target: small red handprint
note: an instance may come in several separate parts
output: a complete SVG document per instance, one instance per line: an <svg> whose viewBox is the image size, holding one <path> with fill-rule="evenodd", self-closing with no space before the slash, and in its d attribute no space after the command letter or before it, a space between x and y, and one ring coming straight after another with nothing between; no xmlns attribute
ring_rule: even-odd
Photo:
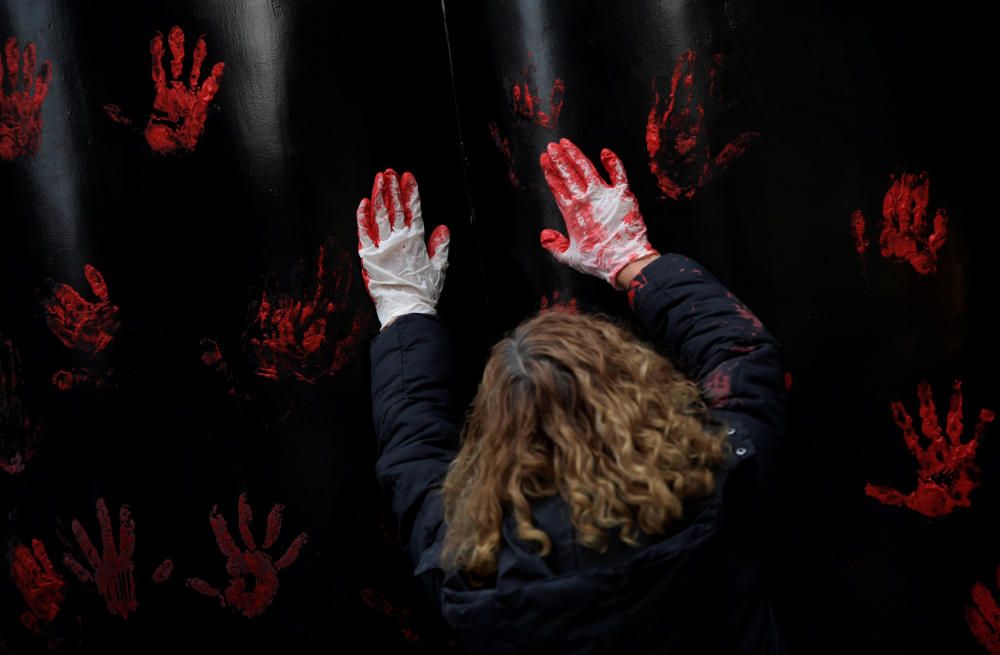
<svg viewBox="0 0 1000 655"><path fill-rule="evenodd" d="M521 119L530 121L535 124L548 129L553 130L557 128L559 116L563 108L565 89L565 83L560 78L556 78L553 82L549 98L549 112L541 110L541 99L530 91L530 85L534 75L534 66L532 65L522 71L523 81L516 81L512 87L512 109L515 117Z"/></svg>
<svg viewBox="0 0 1000 655"><path fill-rule="evenodd" d="M760 133L750 131L744 132L726 145L718 155L713 156L707 131L703 129L705 106L696 99L695 72L696 54L689 49L679 57L674 68L668 97L664 100L654 86L654 102L647 119L646 141L650 170L656 178L659 187L664 196L675 200L681 198L690 199L717 173L722 171L744 154L751 143ZM712 59L709 71L710 82L708 95L718 97L716 77L722 64L722 55L716 54Z"/></svg>
<svg viewBox="0 0 1000 655"><path fill-rule="evenodd" d="M540 300L539 312L552 311L562 311L570 313L579 313L579 309L577 299L572 297L561 297L560 291L556 290L549 294L542 296Z"/></svg>
<svg viewBox="0 0 1000 655"><path fill-rule="evenodd" d="M207 53L207 47L203 36L198 39L193 52L190 72L187 86L181 77L184 63L184 32L176 25L170 29L167 40L172 55L171 64L171 80L168 85L162 61L164 53L163 35L158 32L151 41L150 50L152 58L152 77L156 94L151 115L145 131L147 141L154 152L164 155L180 150L192 151L203 133L208 107L218 90L225 67L224 61L214 65L210 74L199 84L201 69Z"/></svg>
<svg viewBox="0 0 1000 655"><path fill-rule="evenodd" d="M973 605L966 607L965 616L968 625L973 634L982 646L992 655L1000 655L1000 607L990 590L984 584L977 582L972 588L971 593ZM997 581L1000 585L1000 567L997 571Z"/></svg>
<svg viewBox="0 0 1000 655"><path fill-rule="evenodd" d="M247 551L240 551L228 529L225 519L213 504L209 519L221 553L227 557L226 570L230 577L228 587L222 592L201 578L187 578L186 585L202 594L217 598L224 607L228 605L249 618L262 614L275 598L278 588L278 572L294 563L307 540L307 534L303 531L292 542L281 557L275 562L266 551L277 539L281 530L283 505L275 504L268 515L265 539L259 551L250 529L252 514L246 492L239 496L238 514L239 532Z"/></svg>
<svg viewBox="0 0 1000 655"><path fill-rule="evenodd" d="M97 517L101 534L103 553L98 551L78 520L74 518L72 522L72 531L89 565L89 570L68 553L64 554L64 564L84 583L92 582L96 584L98 592L105 601L108 611L123 618L136 611L137 602L135 588L133 556L135 545L135 526L128 505L121 506L119 516L119 542L116 547L108 509L102 496L97 501Z"/></svg>
<svg viewBox="0 0 1000 655"><path fill-rule="evenodd" d="M0 469L12 474L21 472L35 453L35 448L42 435L41 427L27 415L23 403L23 376L20 356L10 339L0 335Z"/></svg>
<svg viewBox="0 0 1000 655"><path fill-rule="evenodd" d="M120 326L118 320L119 308L110 302L108 288L101 273L89 263L84 266L85 277L97 299L95 303L85 299L71 286L61 282L54 285L52 296L40 300L46 312L47 324L52 333L68 348L91 353L97 353L106 347L113 339L115 333Z"/></svg>
<svg viewBox="0 0 1000 655"><path fill-rule="evenodd" d="M947 439L939 424L930 385L925 381L918 384L921 424L927 446L923 445L914 428L912 419L900 401L892 401L891 406L894 421L901 430L908 448L918 461L918 480L916 489L905 495L895 489L879 485L866 484L865 493L886 505L903 506L929 517L940 517L949 514L957 508L971 506L969 495L979 484L976 454L985 425L995 419L995 412L981 408L972 439L964 444L961 440L963 430L961 381L956 379L953 384L953 392L946 421Z"/></svg>
<svg viewBox="0 0 1000 655"><path fill-rule="evenodd" d="M4 51L4 61L0 67L0 159L9 161L19 156L32 156L37 153L41 141L42 125L41 111L52 75L51 63L46 59L36 75L37 58L35 43L28 42L21 59L16 38L11 37L6 40ZM23 81L19 90L19 75Z"/></svg>
<svg viewBox="0 0 1000 655"><path fill-rule="evenodd" d="M932 221L927 220L929 200L929 176L925 171L919 174L905 173L899 176L890 175L891 185L883 200L882 214L883 218L879 240L882 257L906 261L920 274L935 273L938 253L946 242L948 219L945 209L937 209ZM859 209L855 214L861 214Z"/></svg>
<svg viewBox="0 0 1000 655"><path fill-rule="evenodd" d="M59 614L65 595L65 583L62 577L55 571L46 551L44 544L38 539L32 539L32 549L21 543L15 547L11 556L11 575L28 608L20 617L21 623L32 632L39 633L42 624L49 623Z"/></svg>
<svg viewBox="0 0 1000 655"><path fill-rule="evenodd" d="M333 375L356 358L359 351L362 337L369 322L369 314L360 310L351 312L348 304L352 278L350 257L340 249L333 249L336 254L332 262L326 246L320 246L315 262L316 276L312 292L305 291L300 298L286 294L276 293L269 297L267 291L263 291L250 332L255 335L248 339L248 352L257 375L274 380L292 379L311 384L324 375Z"/></svg>

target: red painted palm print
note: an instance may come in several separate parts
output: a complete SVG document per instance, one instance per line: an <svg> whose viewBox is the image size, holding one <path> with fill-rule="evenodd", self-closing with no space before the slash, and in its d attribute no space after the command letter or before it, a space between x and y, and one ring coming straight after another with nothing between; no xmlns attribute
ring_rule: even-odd
<svg viewBox="0 0 1000 655"><path fill-rule="evenodd" d="M128 506L120 507L118 541L116 545L109 511L103 498L98 498L97 503L97 516L101 538L102 550L98 551L85 530L77 519L72 520L72 531L89 567L85 566L69 553L64 554L64 563L81 582L95 584L110 613L126 618L136 610L137 603L135 589L133 556L135 545L135 525Z"/></svg>
<svg viewBox="0 0 1000 655"><path fill-rule="evenodd" d="M356 358L360 350L361 339L370 321L370 314L359 310L351 311L348 305L352 279L352 261L344 251L330 246L321 246L315 261L315 279L299 296L263 291L249 334L248 350L256 375L275 380L295 380L311 384L323 375L333 375Z"/></svg>
<svg viewBox="0 0 1000 655"><path fill-rule="evenodd" d="M909 263L918 273L926 275L936 271L939 252L947 240L948 216L944 209L937 209L932 219L928 217L930 179L926 171L918 174L904 173L898 176L890 175L890 187L883 198L882 221L879 239L880 250L883 257ZM852 233L855 241L855 248L861 256L869 244L864 235L866 219L860 209L854 211L851 218Z"/></svg>
<svg viewBox="0 0 1000 655"><path fill-rule="evenodd" d="M261 615L272 603L277 593L279 580L279 572L295 562L307 540L307 535L304 531L295 537L284 553L275 561L268 552L277 540L282 526L283 505L275 504L268 515L264 540L259 550L251 531L252 512L246 494L242 493L239 499L238 512L239 534L247 550L240 550L227 526L226 520L218 511L217 506L213 506L209 518L220 551L226 556L226 571L229 576L229 585L222 591L200 578L187 578L186 585L204 595L217 598L224 607L228 606L249 618Z"/></svg>
<svg viewBox="0 0 1000 655"><path fill-rule="evenodd" d="M65 581L53 567L43 543L38 539L32 539L31 548L19 543L10 555L11 576L27 606L20 618L21 623L34 633L39 633L43 624L53 621L60 611L65 597Z"/></svg>
<svg viewBox="0 0 1000 655"><path fill-rule="evenodd" d="M109 345L120 326L118 319L119 308L111 303L108 287L101 273L92 265L86 264L84 268L85 276L96 299L92 302L86 299L70 285L61 282L54 285L52 296L42 300L48 326L52 333L68 348L89 353L97 353Z"/></svg>
<svg viewBox="0 0 1000 655"><path fill-rule="evenodd" d="M907 494L886 486L866 484L866 494L887 505L903 506L929 517L940 517L951 513L957 508L971 506L970 494L979 484L979 471L976 460L976 453L986 425L994 420L995 412L984 408L980 410L973 436L968 442L962 442L963 424L963 402L960 379L953 382L953 392L943 432L939 423L930 385L922 381L918 386L919 411L924 439L917 434L912 419L900 401L892 401L891 408L894 421L903 432L903 439L918 463L918 479L916 488Z"/></svg>
<svg viewBox="0 0 1000 655"><path fill-rule="evenodd" d="M16 38L10 37L4 44L3 61L0 65L0 159L9 161L21 156L33 156L39 149L42 133L42 106L47 94L52 75L52 67L47 59L38 71L36 45L29 42L21 55Z"/></svg>
<svg viewBox="0 0 1000 655"><path fill-rule="evenodd" d="M552 130L557 128L560 115L563 109L565 89L565 83L559 77L553 81L548 100L548 111L545 111L543 101L537 94L537 85L535 94L531 90L531 86L534 82L534 65L522 70L521 78L514 83L511 89L513 115L519 119L529 121L536 125Z"/></svg>
<svg viewBox="0 0 1000 655"><path fill-rule="evenodd" d="M675 199L692 199L700 188L744 154L759 133L750 131L741 134L728 144L717 154L713 156L708 133L704 126L705 104L701 99L695 73L696 55L689 49L679 57L673 70L669 91L665 97L654 87L654 102L647 119L646 142L650 168L664 197ZM708 73L708 98L719 100L717 77L722 64L722 56L718 54L712 58Z"/></svg>
<svg viewBox="0 0 1000 655"><path fill-rule="evenodd" d="M170 69L171 81L167 81L163 65L164 49L163 35L158 32L151 42L152 75L155 91L153 110L145 131L147 142L152 150L161 155L194 150L204 130L208 108L218 90L225 67L224 62L215 63L209 75L201 80L201 69L207 54L207 46L203 36L198 38L192 53L191 66L187 80L183 79L185 35L178 26L173 26L168 34L167 43L171 53Z"/></svg>
<svg viewBox="0 0 1000 655"><path fill-rule="evenodd" d="M42 434L41 426L25 411L23 393L23 374L20 355L9 338L0 335L0 470L13 474L22 472L26 464L34 456L36 447Z"/></svg>

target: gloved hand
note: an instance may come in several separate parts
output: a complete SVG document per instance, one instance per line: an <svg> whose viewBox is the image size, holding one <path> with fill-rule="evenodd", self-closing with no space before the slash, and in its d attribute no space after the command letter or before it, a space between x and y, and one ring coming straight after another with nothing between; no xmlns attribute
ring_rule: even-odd
<svg viewBox="0 0 1000 655"><path fill-rule="evenodd" d="M424 231L419 194L415 178L408 172L403 173L400 190L400 179L393 169L376 175L371 198L362 199L357 210L359 252L362 262L362 274L366 288L376 307L377 315L383 329L396 318L409 313L436 314L436 306L444 284L450 235L447 225L440 225L432 233L426 248L424 242Z"/></svg>
<svg viewBox="0 0 1000 655"><path fill-rule="evenodd" d="M540 158L541 167L565 221L568 237L555 230L545 228L540 235L541 245L560 262L582 272L602 278L618 290L624 290L616 281L618 272L629 263L647 256L660 254L648 243L645 224L636 200L629 188L623 164L613 151L602 149L601 160L611 179L611 184L606 183L599 175L591 161L568 139L561 139L559 143L550 143Z"/></svg>

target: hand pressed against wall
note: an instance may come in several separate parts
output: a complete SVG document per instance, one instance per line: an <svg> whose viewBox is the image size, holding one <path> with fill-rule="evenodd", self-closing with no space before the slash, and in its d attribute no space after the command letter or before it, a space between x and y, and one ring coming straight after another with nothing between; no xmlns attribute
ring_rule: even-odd
<svg viewBox="0 0 1000 655"><path fill-rule="evenodd" d="M16 38L10 37L5 42L3 60L0 64L0 160L12 160L20 156L31 156L37 153L41 141L42 125L41 111L52 75L51 64L47 59L36 74L37 60L35 43L28 43L21 58ZM19 90L19 77L23 81Z"/></svg>
<svg viewBox="0 0 1000 655"><path fill-rule="evenodd" d="M658 253L648 242L645 224L636 199L630 190L622 162L611 150L603 149L601 160L611 179L610 185L601 178L594 166L569 139L561 139L559 143L550 143L546 152L540 156L540 164L566 225L567 236L553 229L542 230L540 237L541 245L553 255L556 260L577 270L603 279L621 291L616 279L618 272L631 262Z"/></svg>
<svg viewBox="0 0 1000 655"><path fill-rule="evenodd" d="M359 243L358 247L366 289L375 304L380 323L383 329L397 317L411 313L434 314L443 289L451 234L445 224L435 228L425 246L421 203L416 179L406 171L401 180L394 170L388 169L376 175L371 198L362 199L357 210Z"/></svg>

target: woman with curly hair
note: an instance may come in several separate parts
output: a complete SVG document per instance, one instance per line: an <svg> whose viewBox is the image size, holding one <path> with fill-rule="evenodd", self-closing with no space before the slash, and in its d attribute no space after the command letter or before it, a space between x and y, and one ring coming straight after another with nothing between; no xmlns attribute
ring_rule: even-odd
<svg viewBox="0 0 1000 655"><path fill-rule="evenodd" d="M443 224L433 231L426 246L416 181L406 172L401 179L391 169L377 175L372 195L358 207L359 249L366 283L383 328L371 345L373 412L380 448L375 474L389 498L414 569L449 623L473 653L599 653L616 651L650 653L780 653L784 650L763 585L751 533L784 431L785 390L780 345L751 312L696 261L678 254L661 255L648 243L645 225L620 160L607 148L601 156L610 184L573 143L563 138L541 155L541 167L566 223L567 235L543 229L540 244L560 262L604 280L626 294L637 319L669 348L670 360L606 317L550 309L527 319L492 348L479 389L464 420L449 385L454 377L449 335L435 313L446 270L449 233Z"/></svg>

